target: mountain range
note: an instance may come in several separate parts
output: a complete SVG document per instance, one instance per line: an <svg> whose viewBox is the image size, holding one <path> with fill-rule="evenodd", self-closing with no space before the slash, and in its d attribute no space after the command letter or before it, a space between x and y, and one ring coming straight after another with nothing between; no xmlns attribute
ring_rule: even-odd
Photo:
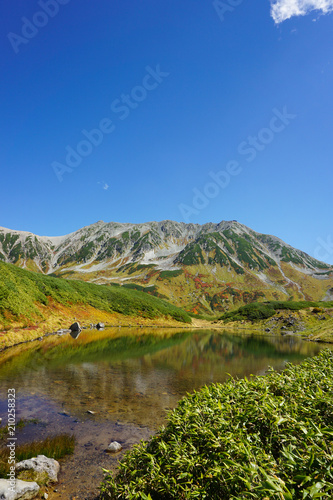
<svg viewBox="0 0 333 500"><path fill-rule="evenodd" d="M259 233L236 221L223 221L218 224L208 223L203 225L180 223L167 220L160 222L152 222L140 224L106 222L100 221L65 236L55 237L39 236L26 232L0 228L0 260L29 270L60 277L83 280L99 284L118 284L164 298L194 314L217 314L256 300L333 300L333 266L319 261L305 253L292 247L277 237Z"/></svg>

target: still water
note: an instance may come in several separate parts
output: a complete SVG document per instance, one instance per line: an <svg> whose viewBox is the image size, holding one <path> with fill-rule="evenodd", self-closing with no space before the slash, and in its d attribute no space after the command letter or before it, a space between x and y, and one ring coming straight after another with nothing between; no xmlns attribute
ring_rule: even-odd
<svg viewBox="0 0 333 500"><path fill-rule="evenodd" d="M115 439L123 444L125 451L141 439L148 439L165 420L167 410L174 408L184 395L207 384L225 381L230 375L240 377L265 373L269 366L279 370L288 362L299 363L305 358L316 354L325 346L303 341L296 337L285 337L242 335L210 330L140 329L110 329L102 331L85 330L74 340L69 334L52 336L40 341L20 345L0 353L0 415L6 423L7 388L14 388L16 392L18 418L38 419L38 424L29 425L20 432L18 439L23 442L61 432L70 432L76 435L78 442L75 453L64 465L59 488L63 493L62 497L55 495L51 498L71 498L69 489L85 487L85 498L90 485L95 482L95 492L102 475L100 467L113 468L118 460L104 453L109 441Z"/></svg>

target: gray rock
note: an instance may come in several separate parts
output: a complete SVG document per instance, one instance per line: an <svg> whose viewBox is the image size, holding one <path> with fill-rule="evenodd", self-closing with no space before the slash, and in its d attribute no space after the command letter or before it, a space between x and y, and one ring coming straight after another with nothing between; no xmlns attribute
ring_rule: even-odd
<svg viewBox="0 0 333 500"><path fill-rule="evenodd" d="M105 324L101 322L99 322L98 324L97 322L96 328L99 329L103 329L105 326Z"/></svg>
<svg viewBox="0 0 333 500"><path fill-rule="evenodd" d="M122 448L121 444L115 441L113 443L112 441L108 447L107 451L112 453L116 453L122 450Z"/></svg>
<svg viewBox="0 0 333 500"><path fill-rule="evenodd" d="M7 500L28 500L32 499L36 497L39 491L39 485L35 482L30 482L22 481L18 479L15 480L15 487L10 480L4 479L0 479L0 499Z"/></svg>
<svg viewBox="0 0 333 500"><path fill-rule="evenodd" d="M37 472L37 473L41 473L45 472L53 483L58 481L58 475L60 468L59 463L55 460L47 457L43 455L39 455L35 458L27 459L16 464L16 471L29 470L33 470Z"/></svg>

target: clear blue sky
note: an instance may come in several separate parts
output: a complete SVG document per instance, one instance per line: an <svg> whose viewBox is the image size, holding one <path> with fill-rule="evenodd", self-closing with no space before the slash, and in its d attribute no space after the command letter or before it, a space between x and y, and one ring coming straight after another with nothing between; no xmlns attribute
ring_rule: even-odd
<svg viewBox="0 0 333 500"><path fill-rule="evenodd" d="M318 238L327 243L332 235L332 204L333 30L333 14L314 11L274 23L269 0L240 1L238 6L218 13L212 1L171 0L167 2L122 0L51 0L12 0L2 6L0 15L1 43L1 144L0 225L43 235L62 235L97 221L141 222L168 219L201 223L235 219L260 232L275 234L294 246L333 263L333 248L318 250ZM292 0L279 0L283 13ZM66 159L68 146L77 153ZM220 185L210 175L219 173ZM88 133L99 127L101 132Z"/></svg>

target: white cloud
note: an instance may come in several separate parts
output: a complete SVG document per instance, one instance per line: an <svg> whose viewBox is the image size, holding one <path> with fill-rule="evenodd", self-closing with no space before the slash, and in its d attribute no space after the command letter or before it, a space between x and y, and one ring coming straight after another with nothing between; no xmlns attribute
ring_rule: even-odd
<svg viewBox="0 0 333 500"><path fill-rule="evenodd" d="M323 15L333 11L333 0L271 0L271 14L276 24L280 23L294 16L298 16L305 15L314 10L322 11Z"/></svg>

